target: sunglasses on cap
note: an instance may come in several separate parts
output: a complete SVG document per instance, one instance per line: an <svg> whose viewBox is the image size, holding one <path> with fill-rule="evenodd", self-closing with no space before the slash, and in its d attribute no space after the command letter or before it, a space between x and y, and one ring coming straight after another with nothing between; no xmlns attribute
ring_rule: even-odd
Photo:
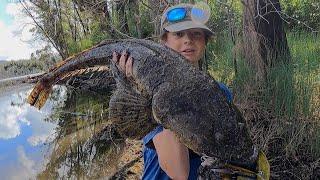
<svg viewBox="0 0 320 180"><path fill-rule="evenodd" d="M196 5L192 7L177 7L172 9L168 11L166 15L166 19L169 23L173 23L186 20L190 20L204 24L209 20L210 14L210 9L207 4L205 7L204 5L200 6L196 6Z"/></svg>

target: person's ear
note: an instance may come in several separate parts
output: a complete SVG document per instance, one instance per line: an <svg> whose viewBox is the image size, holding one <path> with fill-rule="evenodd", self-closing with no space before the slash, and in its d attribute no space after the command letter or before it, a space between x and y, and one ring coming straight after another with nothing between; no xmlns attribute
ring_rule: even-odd
<svg viewBox="0 0 320 180"><path fill-rule="evenodd" d="M167 33L164 33L160 38L160 42L161 44L165 44L167 40Z"/></svg>

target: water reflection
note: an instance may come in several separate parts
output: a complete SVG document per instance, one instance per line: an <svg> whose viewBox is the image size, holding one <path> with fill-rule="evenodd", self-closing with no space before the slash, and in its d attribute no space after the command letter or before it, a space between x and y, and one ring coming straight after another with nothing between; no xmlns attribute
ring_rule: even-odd
<svg viewBox="0 0 320 180"><path fill-rule="evenodd" d="M58 120L57 137L51 144L53 148L49 158L49 162L41 173L37 177L41 179L54 178L88 179L106 177L112 175L116 169L121 151L124 145L124 141L116 135L107 119L108 115L107 109L109 100L109 94L104 94L86 93L73 91L69 91L66 102L64 107L55 110L50 117L51 121Z"/></svg>
<svg viewBox="0 0 320 180"><path fill-rule="evenodd" d="M116 170L120 155L125 143L113 130L108 120L108 110L109 94L89 92L91 93L86 93L60 87L54 90L49 102L40 111L32 107L25 103L25 99L28 92L25 91L18 94L0 97L0 173L4 179L58 179L62 178L81 179L89 179L107 177L113 174Z"/></svg>
<svg viewBox="0 0 320 180"><path fill-rule="evenodd" d="M25 98L28 93L23 86L21 89L19 93L11 94L7 93L8 95L0 97L0 154L1 158L0 165L0 174L2 175L1 179L33 179L40 170L41 165L44 161L43 157L45 148L42 143L54 137L54 130L57 125L43 120L51 113L53 106L52 102L47 104L41 112L31 107L25 103ZM63 99L63 91L61 94L61 99Z"/></svg>

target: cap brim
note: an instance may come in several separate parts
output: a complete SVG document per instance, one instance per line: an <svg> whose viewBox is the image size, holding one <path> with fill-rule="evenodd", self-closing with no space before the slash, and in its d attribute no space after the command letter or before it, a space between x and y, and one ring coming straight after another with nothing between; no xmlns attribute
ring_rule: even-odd
<svg viewBox="0 0 320 180"><path fill-rule="evenodd" d="M197 23L193 21L182 21L184 22L180 22L169 25L166 28L165 26L165 30L169 31L170 32L176 32L185 30L190 29L197 28L204 29L208 35L213 36L211 35L215 35L214 34L208 27L203 24Z"/></svg>

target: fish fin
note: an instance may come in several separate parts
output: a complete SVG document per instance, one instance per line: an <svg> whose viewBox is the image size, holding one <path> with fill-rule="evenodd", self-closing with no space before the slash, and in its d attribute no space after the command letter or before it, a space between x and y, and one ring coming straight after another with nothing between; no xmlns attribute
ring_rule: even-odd
<svg viewBox="0 0 320 180"><path fill-rule="evenodd" d="M151 100L143 97L136 91L135 91L129 87L121 86L122 87L118 87L111 97L109 104L109 117L112 122L122 137L127 138L140 139L155 128L157 124L152 118L151 111Z"/></svg>
<svg viewBox="0 0 320 180"><path fill-rule="evenodd" d="M49 96L52 90L52 86L46 86L45 83L41 82L38 82L35 86L30 94L27 99L27 101L30 105L34 106L39 109L41 109L45 103Z"/></svg>
<svg viewBox="0 0 320 180"><path fill-rule="evenodd" d="M82 55L87 52L88 52L93 49L100 46L104 45L106 43L102 44L103 43L99 44L90 48L84 50L75 54L70 56L62 61L61 61L57 63L51 68L50 67L49 72L52 72L56 70L64 65L70 61L74 60L76 58L80 55Z"/></svg>
<svg viewBox="0 0 320 180"><path fill-rule="evenodd" d="M108 71L110 70L109 67L105 66L95 66L93 67L84 68L80 69L77 69L73 71L68 72L64 74L59 77L59 82L68 80L69 79L73 77L79 76L91 73L96 73Z"/></svg>

